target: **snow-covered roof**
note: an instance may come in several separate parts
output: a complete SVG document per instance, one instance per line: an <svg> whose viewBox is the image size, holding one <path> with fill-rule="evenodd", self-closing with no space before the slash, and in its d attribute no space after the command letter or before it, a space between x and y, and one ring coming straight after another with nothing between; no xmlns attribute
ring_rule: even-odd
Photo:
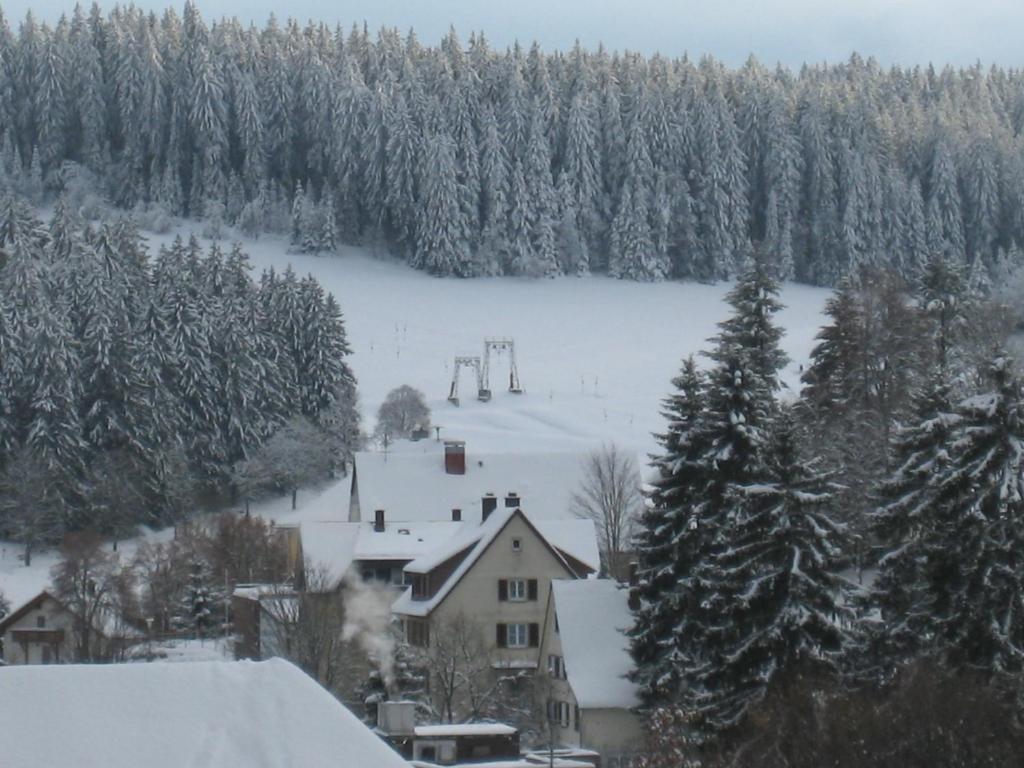
<svg viewBox="0 0 1024 768"><path fill-rule="evenodd" d="M588 580L556 580L552 582L554 608L558 618L559 633L568 681L581 708L629 708L639 704L635 685L624 677L632 668L627 639L622 633L634 623L627 604L628 592L611 579L592 579Z"/></svg>
<svg viewBox="0 0 1024 768"><path fill-rule="evenodd" d="M481 498L490 492L496 496L501 507L507 494L517 494L534 520L572 519L571 496L581 490L585 453L474 453L472 444L466 445L465 474L446 474L443 444L431 440L403 445L403 449L395 452L361 452L356 454L355 461L360 512L362 519L371 519L375 509L384 509L387 519L399 521L450 520L452 509L461 509L463 520L481 522Z"/></svg>
<svg viewBox="0 0 1024 768"><path fill-rule="evenodd" d="M145 633L128 623L114 609L99 609L93 617L93 628L108 638L118 638L129 639L145 637ZM71 609L59 598L55 596L47 590L43 590L8 613L0 622L0 635L31 611L39 608L44 601L53 601L64 611L71 613Z"/></svg>
<svg viewBox="0 0 1024 768"><path fill-rule="evenodd" d="M430 738L464 736L507 735L514 735L517 731L513 726L497 723L468 723L464 724L455 724L416 726L413 733L417 737Z"/></svg>
<svg viewBox="0 0 1024 768"><path fill-rule="evenodd" d="M35 768L39 766L77 766L81 768L178 768L201 765L242 766L249 768L408 768L408 763L377 737L329 693L291 663L277 659L261 662L198 662L186 664L67 665L10 667L3 669L0 702L0 741L4 768Z"/></svg>
<svg viewBox="0 0 1024 768"><path fill-rule="evenodd" d="M443 601L515 515L521 515L546 539L545 530L553 521L536 522L521 509L499 508L482 524L464 523L452 539L428 554L409 563L405 568L407 572L426 573L460 552L469 549L469 551L435 594L429 600L413 600L411 588L406 589L393 605L395 613L416 616L426 616ZM595 530L592 520L559 520L553 529L555 541L547 540L561 559L564 553L582 562L596 572L599 566ZM564 558L562 562L572 569ZM568 549L560 549L564 544Z"/></svg>
<svg viewBox="0 0 1024 768"><path fill-rule="evenodd" d="M325 568L332 582L336 583L344 577L355 560L384 560L409 561L421 556L451 539L461 527L461 523L451 522L386 523L384 531L375 531L372 523L326 522L302 522L300 526L303 555L310 564Z"/></svg>

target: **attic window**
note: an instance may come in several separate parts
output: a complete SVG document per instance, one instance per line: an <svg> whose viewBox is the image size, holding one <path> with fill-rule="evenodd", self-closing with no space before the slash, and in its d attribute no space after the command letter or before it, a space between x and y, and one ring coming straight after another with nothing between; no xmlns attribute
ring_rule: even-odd
<svg viewBox="0 0 1024 768"><path fill-rule="evenodd" d="M518 552L522 550L522 540L519 538L513 538L511 544L513 552Z"/></svg>
<svg viewBox="0 0 1024 768"><path fill-rule="evenodd" d="M36 617L36 624L37 628L45 628L46 624L46 619L44 615L40 615Z"/></svg>

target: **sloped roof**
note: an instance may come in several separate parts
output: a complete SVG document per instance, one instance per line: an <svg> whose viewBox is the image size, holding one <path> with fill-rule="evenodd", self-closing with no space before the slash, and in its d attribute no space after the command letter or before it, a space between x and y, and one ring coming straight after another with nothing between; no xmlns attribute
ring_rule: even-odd
<svg viewBox="0 0 1024 768"><path fill-rule="evenodd" d="M303 555L310 564L325 568L332 583L337 584L346 574L355 560L382 560L409 561L421 556L451 539L461 529L461 523L449 522L386 523L384 531L375 531L372 522L351 523L347 522L324 521L320 522L301 522L300 527Z"/></svg>
<svg viewBox="0 0 1024 768"><path fill-rule="evenodd" d="M70 665L7 667L2 672L3 695L0 699L0 740L5 768L35 768L39 766L77 766L81 768L176 768L204 765L262 768L408 768L408 764L317 683L287 661L274 659L263 662L197 662L185 664Z"/></svg>
<svg viewBox="0 0 1024 768"><path fill-rule="evenodd" d="M134 638L145 637L144 633L124 621L119 621L117 616L112 610L98 610L93 620L94 630L109 638ZM39 608L46 600L50 600L58 604L62 610L71 613L71 609L60 599L47 590L43 590L8 614L0 623L0 635L6 632L8 628L18 621L31 611Z"/></svg>
<svg viewBox="0 0 1024 768"><path fill-rule="evenodd" d="M581 708L630 708L639 704L635 685L625 678L633 666L624 631L634 622L627 603L628 591L609 578L586 580L554 580L552 584L554 607L558 620L559 633L568 681Z"/></svg>
<svg viewBox="0 0 1024 768"><path fill-rule="evenodd" d="M361 452L356 454L355 461L360 512L363 520L372 519L374 509L384 509L388 520L405 521L450 520L452 509L461 509L463 520L481 523L481 498L489 492L498 497L499 507L503 505L505 496L513 492L520 497L522 507L529 509L532 520L572 519L571 502L573 494L579 492L582 482L585 453L474 453L470 444L466 446L465 475L454 475L445 473L443 444L431 441L402 445L402 450L383 452Z"/></svg>
<svg viewBox="0 0 1024 768"><path fill-rule="evenodd" d="M448 541L428 554L409 563L404 570L414 573L426 573L468 548L468 552L438 591L429 600L412 600L411 588L406 589L393 605L395 613L417 616L426 616L442 602L488 548L513 517L520 516L550 548L571 575L575 570L574 565L566 556L579 561L595 572L599 569L595 529L591 520L559 520L554 527L557 543L545 535L542 526L549 526L553 521L535 522L520 509L499 508L482 524L464 523L459 532ZM569 546L571 551L563 551L558 544Z"/></svg>

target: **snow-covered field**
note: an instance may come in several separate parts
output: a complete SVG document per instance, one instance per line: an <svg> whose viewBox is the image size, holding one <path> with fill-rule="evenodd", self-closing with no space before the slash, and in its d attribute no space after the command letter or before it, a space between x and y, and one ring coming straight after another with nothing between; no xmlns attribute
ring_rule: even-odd
<svg viewBox="0 0 1024 768"><path fill-rule="evenodd" d="M245 242L257 276L265 268L285 269L290 263L300 276L311 272L341 303L353 352L350 361L358 380L365 428L372 431L375 411L391 388L408 383L425 392L442 436L467 440L467 451L531 452L586 451L610 441L643 455L656 447L651 433L664 427L658 409L683 358L704 349L729 309L722 299L730 286L681 283L642 284L601 277L545 279L438 279L356 248L343 247L337 256L289 255L285 241L269 237ZM829 291L792 284L783 288L781 321L787 332L782 345L791 358L783 379L796 390L800 367L807 361ZM508 357L492 359L491 402L477 402L473 378L465 369L460 381L461 407L447 403L454 355L481 355L484 337L513 337L524 394L507 393ZM47 584L55 554L37 554L30 569L21 566L17 545L0 543L0 589L15 607ZM292 514L285 499L269 500L256 511L279 520L322 518L330 488L321 493L299 493L300 509ZM171 235L148 235L152 250L173 239ZM131 552L132 542L121 545Z"/></svg>
<svg viewBox="0 0 1024 768"><path fill-rule="evenodd" d="M434 278L395 262L375 258L362 249L343 247L337 256L289 255L286 242L273 237L245 243L257 275L267 266L282 270L290 263L300 276L312 273L341 303L353 352L350 361L358 380L366 429L373 429L373 415L389 389L408 383L424 391L443 436L467 440L467 450L535 451L585 450L604 441L614 441L626 448L645 453L656 446L650 434L662 427L658 401L667 394L683 357L704 349L729 308L721 301L730 286L675 282L644 284L601 277L545 279L487 278L467 280ZM828 291L792 284L784 287L781 321L788 331L782 345L792 359L784 380L795 386L800 365L806 363ZM495 396L488 404L477 401L471 374L464 368L460 381L461 407L447 403L454 355L482 355L484 337L513 337L524 395L507 393L508 357L492 360L491 388ZM170 236L152 236L153 248Z"/></svg>

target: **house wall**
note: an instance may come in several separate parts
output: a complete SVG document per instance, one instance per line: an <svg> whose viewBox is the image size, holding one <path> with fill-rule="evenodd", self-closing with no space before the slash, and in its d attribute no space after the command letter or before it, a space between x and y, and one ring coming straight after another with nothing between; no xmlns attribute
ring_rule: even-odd
<svg viewBox="0 0 1024 768"><path fill-rule="evenodd" d="M627 768L633 756L639 752L643 736L642 726L637 715L627 709L617 708L613 709L584 709L580 711L580 729L578 734L580 745L601 753L603 768Z"/></svg>
<svg viewBox="0 0 1024 768"><path fill-rule="evenodd" d="M567 704L569 709L569 724L563 727L557 719L549 723L550 732L553 739L559 745L571 747L581 746L576 720L576 700L568 681L560 676L552 675L549 670L549 657L554 656L564 661L560 635L556 625L554 599L549 597L544 623L544 631L541 645L540 668L543 692L546 700Z"/></svg>
<svg viewBox="0 0 1024 768"><path fill-rule="evenodd" d="M44 664L44 646L49 645L51 650L50 663L67 663L73 661L74 655L73 620L71 615L54 600L45 599L38 608L32 610L8 627L4 635L4 661L9 664ZM14 640L14 632L19 630L39 631L38 617L44 617L45 627L41 631L63 630L63 641L55 645L51 643L37 642L22 643Z"/></svg>

